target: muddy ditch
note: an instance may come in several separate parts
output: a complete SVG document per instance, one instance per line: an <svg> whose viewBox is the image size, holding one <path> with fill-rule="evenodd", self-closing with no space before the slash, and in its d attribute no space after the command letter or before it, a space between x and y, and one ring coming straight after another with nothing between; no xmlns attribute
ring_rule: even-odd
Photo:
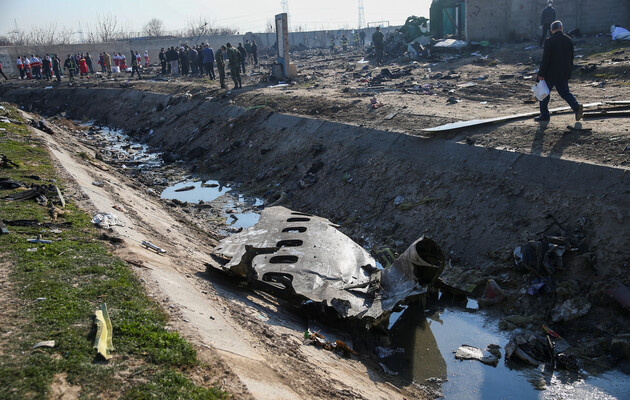
<svg viewBox="0 0 630 400"><path fill-rule="evenodd" d="M398 254L424 233L441 243L452 264L444 272L442 280L474 297L488 297L487 282L491 278L501 289L499 301L482 301L482 305L493 318L501 318L501 331L496 330L496 320L464 313L439 306L431 307L439 314L454 315L469 330L464 337L441 331L439 335L461 338L461 345L475 332L496 332L487 339L504 346L512 329L538 330L543 323L550 324L549 310L578 297L588 300L588 312L555 320L552 328L567 340L591 369L605 369L617 366L628 370L630 322L627 311L608 296L609 289L620 282L630 285L627 268L629 258L630 177L625 170L485 148L273 113L265 108L249 110L185 96L171 96L119 89L71 89L45 90L13 89L3 92L2 99L48 116L60 115L124 130L136 141L160 152L167 163L175 163L192 173L187 182L167 182L182 187L191 184L199 191L205 176L249 194L254 202L237 195L236 213L242 205L250 215L258 205L278 202L293 209L322 216L342 225L340 229L373 253L386 247ZM564 252L552 271L546 270L544 261L514 264L514 249L529 242L543 242L550 237L562 237ZM450 372L453 367L445 344L438 346ZM528 293L541 275L548 289ZM411 331L426 332L427 320L423 317ZM405 365L423 365L423 356L407 358ZM584 381L584 377L566 379L569 385ZM225 209L215 211L216 217L226 218ZM600 379L617 381L618 375L607 375ZM191 201L187 213L200 208ZM528 374L516 372L517 380ZM513 372L502 362L500 368Z"/></svg>

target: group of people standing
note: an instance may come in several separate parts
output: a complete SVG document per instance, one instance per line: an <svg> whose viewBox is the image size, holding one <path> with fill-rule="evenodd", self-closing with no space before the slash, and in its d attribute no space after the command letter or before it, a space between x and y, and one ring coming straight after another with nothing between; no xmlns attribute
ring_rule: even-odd
<svg viewBox="0 0 630 400"><path fill-rule="evenodd" d="M92 58L89 53L81 54L77 54L73 55L69 55L63 64L56 54L47 54L41 58L35 55L27 56L19 56L16 61L17 68L20 75L19 79L43 79L50 80L54 77L59 83L64 73L64 68L66 69L71 81L75 75L83 77L89 78L89 73L93 73Z"/></svg>
<svg viewBox="0 0 630 400"><path fill-rule="evenodd" d="M186 45L175 47L171 47L166 50L162 48L159 54L162 75L182 75L180 76L196 75L206 76L212 80L216 79L215 64L219 77L221 87L225 89L225 62L227 58L231 76L236 88L242 87L241 73L245 73L246 59L251 64L258 65L258 48L255 41L246 40L245 45L238 43L238 47L234 48L229 42L215 51L209 44L203 43L197 46L190 47Z"/></svg>

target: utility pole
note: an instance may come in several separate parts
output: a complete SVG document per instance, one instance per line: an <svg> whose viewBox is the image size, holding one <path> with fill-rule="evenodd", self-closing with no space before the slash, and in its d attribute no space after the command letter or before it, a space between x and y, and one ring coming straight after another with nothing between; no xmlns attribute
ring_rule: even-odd
<svg viewBox="0 0 630 400"><path fill-rule="evenodd" d="M77 33L79 34L79 43L85 43L84 37L83 33L84 33L82 30L80 21L78 21L78 29Z"/></svg>
<svg viewBox="0 0 630 400"><path fill-rule="evenodd" d="M364 3L363 0L358 0L358 29L362 29L365 25L364 7Z"/></svg>

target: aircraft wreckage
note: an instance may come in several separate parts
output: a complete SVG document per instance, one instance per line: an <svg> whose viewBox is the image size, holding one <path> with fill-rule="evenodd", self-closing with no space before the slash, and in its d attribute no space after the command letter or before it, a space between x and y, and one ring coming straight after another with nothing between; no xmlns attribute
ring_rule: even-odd
<svg viewBox="0 0 630 400"><path fill-rule="evenodd" d="M413 301L427 292L427 286L435 282L444 269L445 257L443 250L431 239L424 237L417 240L388 267L383 268L360 246L338 230L338 226L323 218L290 210L283 207L271 207L263 210L257 224L237 234L223 239L211 254L218 265L208 265L208 269L215 268L241 279L246 279L250 286L268 291L297 302L318 304L325 308L333 308L340 318L356 318L365 321L367 325L375 325L389 316L400 305Z"/></svg>

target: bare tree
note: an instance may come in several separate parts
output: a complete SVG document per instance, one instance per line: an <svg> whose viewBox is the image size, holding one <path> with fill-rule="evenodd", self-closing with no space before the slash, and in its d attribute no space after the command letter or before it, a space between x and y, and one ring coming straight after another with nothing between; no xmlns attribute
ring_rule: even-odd
<svg viewBox="0 0 630 400"><path fill-rule="evenodd" d="M159 37L164 35L163 21L157 18L153 18L144 25L143 32L146 36L153 37Z"/></svg>
<svg viewBox="0 0 630 400"><path fill-rule="evenodd" d="M116 39L119 35L119 29L118 22L115 16L109 14L105 16L98 15L97 19L95 31L97 37L103 42L108 42Z"/></svg>
<svg viewBox="0 0 630 400"><path fill-rule="evenodd" d="M187 26L184 32L184 35L189 37L202 36L206 36L210 34L210 26L205 18L200 17L195 20L187 20Z"/></svg>

